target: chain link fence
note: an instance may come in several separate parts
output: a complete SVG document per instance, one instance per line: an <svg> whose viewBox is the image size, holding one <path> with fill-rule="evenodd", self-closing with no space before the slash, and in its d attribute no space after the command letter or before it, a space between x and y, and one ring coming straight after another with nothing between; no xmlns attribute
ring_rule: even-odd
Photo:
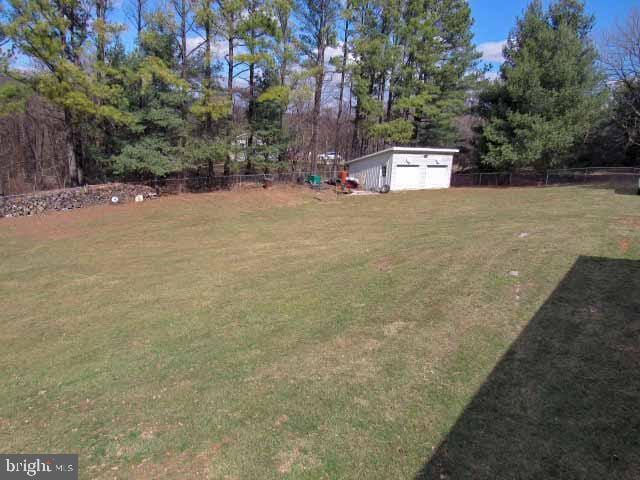
<svg viewBox="0 0 640 480"><path fill-rule="evenodd" d="M149 186L156 189L157 194L170 194L186 192L202 192L227 189L245 186L265 186L285 184L304 184L310 174L307 172L294 172L292 173L280 173L258 174L243 175L199 176L167 178L140 182L135 183Z"/></svg>
<svg viewBox="0 0 640 480"><path fill-rule="evenodd" d="M519 187L573 185L589 185L638 192L640 179L640 168L632 167L589 167L585 168L559 169L543 171L524 170L520 171L453 173L451 183L451 187ZM311 172L289 172L285 173L254 174L250 175L180 176L150 180L125 181L117 183L131 185L141 185L153 188L158 195L188 192L202 192L229 189L245 186L265 186L285 184L302 185L308 180ZM0 196L4 200L35 195L33 193ZM319 175L322 183L333 178L329 175ZM67 191L86 188L76 187Z"/></svg>
<svg viewBox="0 0 640 480"><path fill-rule="evenodd" d="M453 173L451 186L456 187L503 187L536 186L583 185L590 185L634 191L638 190L640 178L640 168L632 167L590 167L586 168L555 169L540 172L526 170L522 171Z"/></svg>

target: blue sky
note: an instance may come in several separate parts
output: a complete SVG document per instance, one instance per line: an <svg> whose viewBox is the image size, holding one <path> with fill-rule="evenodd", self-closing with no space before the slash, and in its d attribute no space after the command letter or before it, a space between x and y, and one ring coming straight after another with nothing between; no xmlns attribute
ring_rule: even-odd
<svg viewBox="0 0 640 480"><path fill-rule="evenodd" d="M529 0L469 0L475 21L474 29L475 41L484 55L484 60L496 65L500 58L501 46L514 26L517 17L521 16L529 3ZM615 22L623 20L632 7L640 5L639 0L586 0L587 11L596 16L596 23L594 31L594 39L597 40L602 34L613 26ZM545 7L551 0L544 0Z"/></svg>
<svg viewBox="0 0 640 480"><path fill-rule="evenodd" d="M492 65L495 73L501 60L501 53L503 44L509 33L513 29L517 17L522 15L530 0L469 0L475 22L474 26L475 42L479 49L483 54L483 60ZM596 16L596 24L594 32L594 40L598 38L618 21L624 20L627 14L633 6L640 6L640 0L586 0L587 11ZM111 14L111 19L119 22L126 23L126 17L123 12L129 0L113 0L114 8ZM129 30L122 35L126 45L133 43L134 33L128 23ZM224 41L215 47L218 58L224 55ZM201 40L194 34L190 34L190 44L197 45ZM151 6L160 0L149 0ZM549 4L552 0L543 0L545 5ZM337 48L335 54L341 53ZM24 62L23 58L20 63Z"/></svg>

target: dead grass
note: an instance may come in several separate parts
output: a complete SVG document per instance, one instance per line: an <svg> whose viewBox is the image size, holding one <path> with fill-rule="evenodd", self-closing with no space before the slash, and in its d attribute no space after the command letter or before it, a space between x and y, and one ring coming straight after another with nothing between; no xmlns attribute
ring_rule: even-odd
<svg viewBox="0 0 640 480"><path fill-rule="evenodd" d="M181 215L170 220L189 220L193 208L211 208L217 218L225 218L243 213L267 210L278 207L291 207L300 205L314 198L316 194L306 187L291 186L287 185L267 189L251 186L237 187L233 190L199 194L185 194L173 196L167 196L137 204L132 202L115 205L101 205L78 209L70 212L48 212L42 215L30 217L14 217L2 219L2 227L15 235L24 236L34 239L50 239L55 240L81 237L94 231L97 222L103 223L107 222L114 228L121 228L146 219L150 216L162 215L169 204L171 209L180 211Z"/></svg>

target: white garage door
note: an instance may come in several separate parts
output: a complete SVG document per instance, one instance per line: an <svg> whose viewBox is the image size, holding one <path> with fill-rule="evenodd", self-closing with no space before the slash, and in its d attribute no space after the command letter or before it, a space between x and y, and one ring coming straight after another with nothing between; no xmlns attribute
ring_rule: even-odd
<svg viewBox="0 0 640 480"><path fill-rule="evenodd" d="M448 188L450 185L450 176L449 169L448 165L427 165L427 188Z"/></svg>
<svg viewBox="0 0 640 480"><path fill-rule="evenodd" d="M424 164L422 170L418 164L400 164L395 166L395 174L394 185L396 190L415 189L424 188L424 179L420 177L424 174Z"/></svg>

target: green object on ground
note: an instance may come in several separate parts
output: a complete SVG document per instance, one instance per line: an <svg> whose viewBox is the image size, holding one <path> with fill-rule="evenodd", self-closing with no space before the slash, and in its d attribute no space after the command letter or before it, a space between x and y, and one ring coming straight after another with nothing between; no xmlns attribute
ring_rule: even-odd
<svg viewBox="0 0 640 480"><path fill-rule="evenodd" d="M319 185L321 182L321 176L319 175L309 175L307 178L307 182L313 185Z"/></svg>

